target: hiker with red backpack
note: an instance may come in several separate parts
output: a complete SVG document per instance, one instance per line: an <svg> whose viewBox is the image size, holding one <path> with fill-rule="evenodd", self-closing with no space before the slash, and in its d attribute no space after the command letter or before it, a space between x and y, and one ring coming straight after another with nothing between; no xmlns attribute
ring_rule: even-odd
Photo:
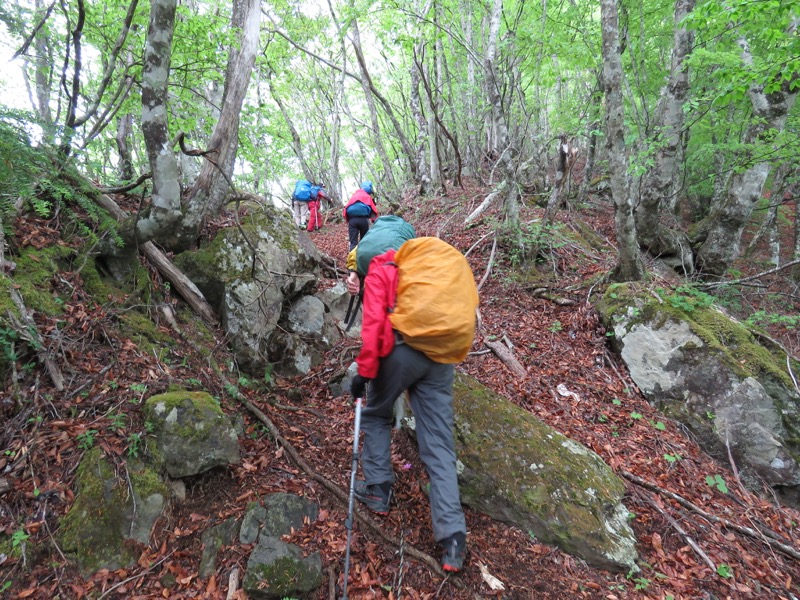
<svg viewBox="0 0 800 600"><path fill-rule="evenodd" d="M324 184L313 183L310 189L310 197L308 203L309 215L307 229L308 232L319 230L322 226L322 220L320 210L322 199L329 199L324 190Z"/></svg>
<svg viewBox="0 0 800 600"><path fill-rule="evenodd" d="M407 389L415 420L418 448L430 480L430 508L434 538L442 549L442 569L449 572L461 572L466 555L466 524L459 494L453 433L454 416L452 392L455 364L466 357L473 340L478 296L473 275L465 258L458 250L437 238L426 237L400 241L398 251L391 247L370 260L364 281L363 314L361 334L363 345L357 358L358 372L351 383L351 392L359 409L368 387L368 396L360 415L364 436L361 464L364 479L354 483L352 495L375 513L385 515L389 513L394 479L391 461L391 433L395 400Z"/></svg>
<svg viewBox="0 0 800 600"><path fill-rule="evenodd" d="M363 181L359 189L353 194L343 210L343 217L348 224L349 250L352 251L369 230L370 224L378 217L378 213L375 202L373 185L371 181Z"/></svg>

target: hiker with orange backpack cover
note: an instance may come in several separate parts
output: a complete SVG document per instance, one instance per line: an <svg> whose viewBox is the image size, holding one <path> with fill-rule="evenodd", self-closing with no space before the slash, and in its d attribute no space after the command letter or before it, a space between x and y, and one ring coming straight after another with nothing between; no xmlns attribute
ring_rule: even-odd
<svg viewBox="0 0 800 600"><path fill-rule="evenodd" d="M394 329L389 317L398 302L399 269L394 259L408 244L433 238L418 238L407 242L397 251L392 249L371 259L364 283L363 311L361 335L363 344L357 359L358 371L350 387L354 398L363 398L369 383L369 392L361 417L364 440L361 462L364 479L355 483L354 496L376 514L385 515L389 513L394 477L391 461L391 433L395 400L407 389L415 421L419 452L430 479L430 507L433 533L443 552L441 564L444 571L461 572L466 555L466 525L458 487L453 429L454 414L452 392L454 380L454 363L464 359L465 352L454 360L447 357L438 363L405 342L403 335ZM470 300L472 312L477 306L477 290ZM469 271L469 277L474 290L474 281Z"/></svg>

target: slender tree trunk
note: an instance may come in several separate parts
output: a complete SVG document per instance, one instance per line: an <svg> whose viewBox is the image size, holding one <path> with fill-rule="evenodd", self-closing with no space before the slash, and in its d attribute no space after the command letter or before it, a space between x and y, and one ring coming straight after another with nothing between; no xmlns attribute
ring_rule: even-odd
<svg viewBox="0 0 800 600"><path fill-rule="evenodd" d="M477 104L475 90L477 90L475 62L468 57L466 66L467 72L467 87L465 97L467 121L466 126L466 156L467 174L479 173L482 157L480 138L480 123L477 113ZM462 19L465 45L470 48L474 47L472 10L473 4L469 2L462 2L460 6L462 11Z"/></svg>
<svg viewBox="0 0 800 600"><path fill-rule="evenodd" d="M222 109L210 142L210 148L215 151L211 161L205 162L195 183L187 194L186 211L179 243L181 247L190 247L194 245L196 237L207 217L219 214L229 188L237 153L240 115L258 50L260 18L260 0L235 0L233 4L231 23L233 29L238 32L237 38L230 48L225 80Z"/></svg>
<svg viewBox="0 0 800 600"><path fill-rule="evenodd" d="M706 219L708 225L707 234L698 253L698 264L702 271L714 275L722 275L740 253L741 237L756 204L761 198L764 185L772 168L769 162L763 161L753 164L743 171L733 174L728 192L721 204L714 206ZM752 103L754 120L746 132L745 144L763 144L784 128L790 111L797 97L798 91L796 84L800 74L794 74L791 78L782 82L781 88L768 94L764 92L763 86L751 87L749 94ZM744 62L750 66L752 60L746 40L740 40Z"/></svg>
<svg viewBox="0 0 800 600"><path fill-rule="evenodd" d="M654 167L645 174L640 190L640 202L635 214L639 243L656 255L675 252L675 248L670 247L662 232L661 218L662 212L672 213L676 204L677 191L675 183L679 178L680 165L681 138L684 122L683 107L688 97L689 89L688 71L686 60L691 52L694 41L694 33L681 25L686 16L694 10L695 0L676 0L674 14L675 29L669 82L662 92L657 114L661 131L654 142L657 146Z"/></svg>
<svg viewBox="0 0 800 600"><path fill-rule="evenodd" d="M372 93L369 74L361 46L360 35L357 21L353 18L352 25L352 42L360 68L362 88L367 106L369 110L374 145L381 159L383 167L383 179L386 186L394 193L398 189L394 179L392 164L382 140L377 112Z"/></svg>
<svg viewBox="0 0 800 600"><path fill-rule="evenodd" d="M603 61L603 83L606 101L606 127L611 187L615 208L615 219L619 257L612 276L616 281L636 281L642 279L643 269L636 240L636 228L632 208L629 183L627 175L627 158L624 140L624 115L622 91L622 66L619 51L619 34L617 0L601 0L602 49Z"/></svg>
<svg viewBox="0 0 800 600"><path fill-rule="evenodd" d="M516 170L517 150L512 145L509 137L505 114L502 102L501 87L497 72L497 49L503 4L502 0L494 0L490 21L488 44L484 62L484 69L486 80L488 101L492 111L492 129L495 133L495 140L498 154L498 160L503 167L505 182L507 186L504 204L506 221L516 225L519 221L518 187L516 179ZM527 255L520 235L518 243L523 251L523 255Z"/></svg>
<svg viewBox="0 0 800 600"><path fill-rule="evenodd" d="M428 194L432 188L432 180L425 151L428 140L428 131L427 122L422 112L419 92L422 66L422 56L424 44L420 41L414 48L414 60L411 66L411 86L410 105L411 111L418 128L417 165L418 194L423 195Z"/></svg>
<svg viewBox="0 0 800 600"><path fill-rule="evenodd" d="M142 80L142 127L153 183L150 214L136 223L136 236L139 243L150 241L162 231L172 232L182 216L178 165L169 137L167 103L172 40L177 0L153 0L151 4L150 19L145 50Z"/></svg>
<svg viewBox="0 0 800 600"><path fill-rule="evenodd" d="M273 99L278 106L291 135L293 150L300 164L304 178L310 181L314 181L313 172L306 159L300 136L290 115L275 89L272 83L271 73L268 77L268 83L271 95Z"/></svg>
<svg viewBox="0 0 800 600"><path fill-rule="evenodd" d="M134 175L132 158L128 142L132 133L132 125L133 119L132 114L128 113L119 118L116 136L116 142L119 158L118 170L121 181L129 181L133 179Z"/></svg>

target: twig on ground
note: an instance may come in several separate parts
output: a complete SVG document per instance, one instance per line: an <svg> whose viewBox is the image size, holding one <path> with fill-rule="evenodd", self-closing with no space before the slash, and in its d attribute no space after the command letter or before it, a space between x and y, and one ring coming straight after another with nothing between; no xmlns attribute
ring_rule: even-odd
<svg viewBox="0 0 800 600"><path fill-rule="evenodd" d="M119 582L111 587L98 597L98 600L101 600L107 596L116 589L131 581L135 580L142 577L157 567L173 555L176 550L173 550L152 565L141 572L125 579Z"/></svg>
<svg viewBox="0 0 800 600"><path fill-rule="evenodd" d="M793 558L800 560L800 551L784 542L778 534L764 527L759 527L759 531L739 525L710 513L675 493L660 487L626 471L621 471L622 476L630 481L647 489L658 493L677 502L683 506L693 511L709 521L714 522L748 537L762 542L771 547L776 549Z"/></svg>

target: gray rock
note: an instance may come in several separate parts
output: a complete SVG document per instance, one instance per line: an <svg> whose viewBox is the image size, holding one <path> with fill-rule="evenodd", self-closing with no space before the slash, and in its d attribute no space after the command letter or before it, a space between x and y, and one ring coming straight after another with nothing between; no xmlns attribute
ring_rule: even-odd
<svg viewBox="0 0 800 600"><path fill-rule="evenodd" d="M280 600L284 598L301 597L314 591L323 584L322 562L320 554L316 552L305 558L301 549L295 545L286 543L275 537L262 535L247 564L247 571L242 583L242 586L249 598L260 600Z"/></svg>
<svg viewBox="0 0 800 600"><path fill-rule="evenodd" d="M200 576L204 578L210 577L215 572L217 559L219 553L219 549L223 546L231 545L234 541L236 536L236 532L239 528L240 522L232 517L222 522L205 530L201 536L201 540L203 544L203 550L198 571Z"/></svg>
<svg viewBox="0 0 800 600"><path fill-rule="evenodd" d="M223 412L215 400L207 393L179 390L150 397L145 403L145 413L148 421L152 424L156 440L157 456L171 477L178 478L199 474L215 467L238 463L240 459L237 434L230 420Z"/></svg>
<svg viewBox="0 0 800 600"><path fill-rule="evenodd" d="M800 506L800 395L796 393L786 371L786 354L763 347L746 328L713 306L703 306L676 291L661 303L647 290L638 291L634 285L619 285L610 288L598 307L605 324L614 331L613 345L628 366L632 379L650 402L668 415L687 425L703 448L711 455L727 463L729 447L745 485L757 493L761 493L763 480L771 485L783 501L796 507Z"/></svg>
<svg viewBox="0 0 800 600"><path fill-rule="evenodd" d="M267 510L261 505L253 502L248 508L242 520L239 536L240 543L245 544L251 544L256 542L262 525L267 517Z"/></svg>
<svg viewBox="0 0 800 600"><path fill-rule="evenodd" d="M319 506L313 501L296 495L278 492L264 496L264 506L266 510L266 516L263 522L262 536L280 536L288 534L303 527L306 520L315 521L319 513Z"/></svg>

